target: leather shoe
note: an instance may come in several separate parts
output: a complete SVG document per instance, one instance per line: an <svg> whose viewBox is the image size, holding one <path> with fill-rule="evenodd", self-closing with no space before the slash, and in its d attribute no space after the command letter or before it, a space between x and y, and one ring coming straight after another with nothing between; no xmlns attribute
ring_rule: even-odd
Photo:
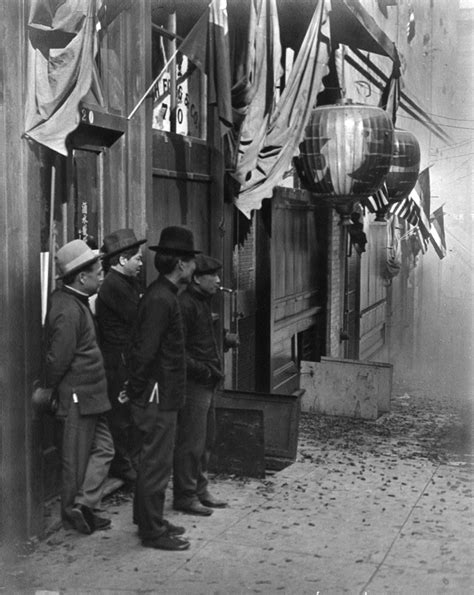
<svg viewBox="0 0 474 595"><path fill-rule="evenodd" d="M172 524L172 523L166 520L163 521L167 529L168 534L172 536L177 536L182 535L184 534L186 530L184 527Z"/></svg>
<svg viewBox="0 0 474 595"><path fill-rule="evenodd" d="M92 534L94 530L94 526L92 514L92 511L85 506L76 503L73 507L68 519L69 522L75 530L81 533L88 535Z"/></svg>
<svg viewBox="0 0 474 595"><path fill-rule="evenodd" d="M206 507L213 508L224 508L228 506L228 503L224 501L215 498L209 494L206 494L206 495L200 498L200 503Z"/></svg>
<svg viewBox="0 0 474 595"><path fill-rule="evenodd" d="M213 512L211 508L204 506L198 501L194 501L190 503L182 505L174 504L173 508L188 514L196 515L201 516L210 516Z"/></svg>
<svg viewBox="0 0 474 595"><path fill-rule="evenodd" d="M142 546L147 547L158 549L177 551L181 551L189 549L190 545L189 541L176 536L171 535L167 532L157 537L150 539L146 539L142 540Z"/></svg>
<svg viewBox="0 0 474 595"><path fill-rule="evenodd" d="M101 517L92 512L92 519L94 530L105 530L110 528L111 524L111 520L107 518Z"/></svg>

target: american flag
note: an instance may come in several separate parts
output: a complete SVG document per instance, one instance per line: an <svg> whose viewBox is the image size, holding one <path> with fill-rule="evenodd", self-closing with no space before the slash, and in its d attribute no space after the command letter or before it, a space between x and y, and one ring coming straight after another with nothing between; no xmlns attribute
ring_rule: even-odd
<svg viewBox="0 0 474 595"><path fill-rule="evenodd" d="M444 217L443 206L441 206L432 213L431 218L431 237L430 235L431 242L439 258L441 259L445 257L447 253L447 249L446 244L444 226Z"/></svg>
<svg viewBox="0 0 474 595"><path fill-rule="evenodd" d="M429 168L425 168L420 174L414 189L410 192L409 196L399 202L390 204L389 212L395 214L417 228L421 244L423 248L423 253L427 251L431 235L430 228L429 214L430 208L430 191Z"/></svg>
<svg viewBox="0 0 474 595"><path fill-rule="evenodd" d="M367 208L369 212L373 213L377 213L379 211L384 210L389 206L388 193L387 188L385 182L382 187L376 192L371 196L366 197L363 201L363 205Z"/></svg>

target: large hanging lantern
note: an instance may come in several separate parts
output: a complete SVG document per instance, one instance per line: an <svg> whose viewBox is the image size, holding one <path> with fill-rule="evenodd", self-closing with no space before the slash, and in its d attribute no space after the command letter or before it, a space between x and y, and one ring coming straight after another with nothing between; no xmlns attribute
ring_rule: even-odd
<svg viewBox="0 0 474 595"><path fill-rule="evenodd" d="M390 168L386 178L386 183L389 201L393 203L398 202L408 196L415 186L419 174L420 164L420 146L415 136L410 132L404 130L394 129L394 146L392 160Z"/></svg>
<svg viewBox="0 0 474 595"><path fill-rule="evenodd" d="M327 105L315 108L306 127L304 139L300 145L300 157L294 160L304 187L328 200L340 211L343 218L343 224L350 223L349 217L354 203L376 192L382 185L390 167L393 150L393 127L390 117L382 108L358 104L345 100L335 105Z"/></svg>

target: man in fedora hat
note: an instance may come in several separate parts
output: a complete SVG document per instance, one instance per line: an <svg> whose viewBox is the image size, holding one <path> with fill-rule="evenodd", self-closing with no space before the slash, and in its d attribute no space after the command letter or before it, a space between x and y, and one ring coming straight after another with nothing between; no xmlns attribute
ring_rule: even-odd
<svg viewBox="0 0 474 595"><path fill-rule="evenodd" d="M132 229L124 228L111 233L104 238L102 249L104 266L108 271L99 290L96 305L96 315L98 324L100 345L104 359L111 410L108 415L109 424L115 446L115 455L110 468L110 475L122 479L129 485L134 485L136 478L136 473L132 459L137 447L137 433L131 418L129 404L120 392L128 378L128 372L126 362L126 353L129 345L132 329L136 319L140 293L138 278L142 267L141 245L147 240L137 238Z"/></svg>
<svg viewBox="0 0 474 595"><path fill-rule="evenodd" d="M187 366L186 397L185 406L178 413L178 427L174 458L173 484L174 508L193 515L210 516L215 508L225 508L227 503L210 495L207 469L210 452L213 445L215 430L215 422L214 397L216 389L224 376L222 363L215 332L211 303L212 298L220 288L219 272L223 264L213 257L201 254L196 257L196 267L191 284L179 297L185 333L186 362Z"/></svg>
<svg viewBox="0 0 474 595"><path fill-rule="evenodd" d="M90 249L83 240L73 240L59 249L56 255L58 278L62 280L62 286L52 294L47 323L46 385L56 391L58 398L58 407L56 415L62 423L62 447L61 451L62 469L61 512L63 523L85 534L110 526L110 520L97 516L95 510L100 504L104 485L114 453L112 437L104 414L110 409L103 360L96 338L95 325L88 301L97 291L102 280L102 267L97 253Z"/></svg>
<svg viewBox="0 0 474 595"><path fill-rule="evenodd" d="M190 542L180 536L185 532L184 528L176 526L163 518L165 493L172 471L174 445L178 411L184 404L186 370L183 325L177 296L179 289L185 287L190 281L195 268L195 256L198 252L194 246L193 234L189 229L179 226L163 228L158 245L149 247L155 252L155 266L160 276L147 288L139 305L137 320L132 336L129 361L130 371L126 394L130 400L133 419L141 435L141 442L134 505L134 516L142 543L146 547L171 550L187 550Z"/></svg>

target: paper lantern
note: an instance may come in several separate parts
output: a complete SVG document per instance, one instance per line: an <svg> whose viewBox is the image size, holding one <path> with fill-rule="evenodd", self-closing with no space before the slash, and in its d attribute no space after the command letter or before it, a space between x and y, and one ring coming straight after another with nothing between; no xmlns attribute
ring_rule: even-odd
<svg viewBox="0 0 474 595"><path fill-rule="evenodd" d="M353 204L357 201L376 192L382 185L390 168L393 150L393 127L390 117L382 108L358 104L345 100L337 104L318 107L313 110L300 147L300 157L294 161L303 184L308 189L322 198L328 200L335 206L343 206L343 223L347 223Z"/></svg>
<svg viewBox="0 0 474 595"><path fill-rule="evenodd" d="M420 146L415 136L410 132L404 130L394 129L394 146L392 160L390 168L386 178L386 182L387 190L390 202L398 202L408 196L415 186L419 174L420 164Z"/></svg>

